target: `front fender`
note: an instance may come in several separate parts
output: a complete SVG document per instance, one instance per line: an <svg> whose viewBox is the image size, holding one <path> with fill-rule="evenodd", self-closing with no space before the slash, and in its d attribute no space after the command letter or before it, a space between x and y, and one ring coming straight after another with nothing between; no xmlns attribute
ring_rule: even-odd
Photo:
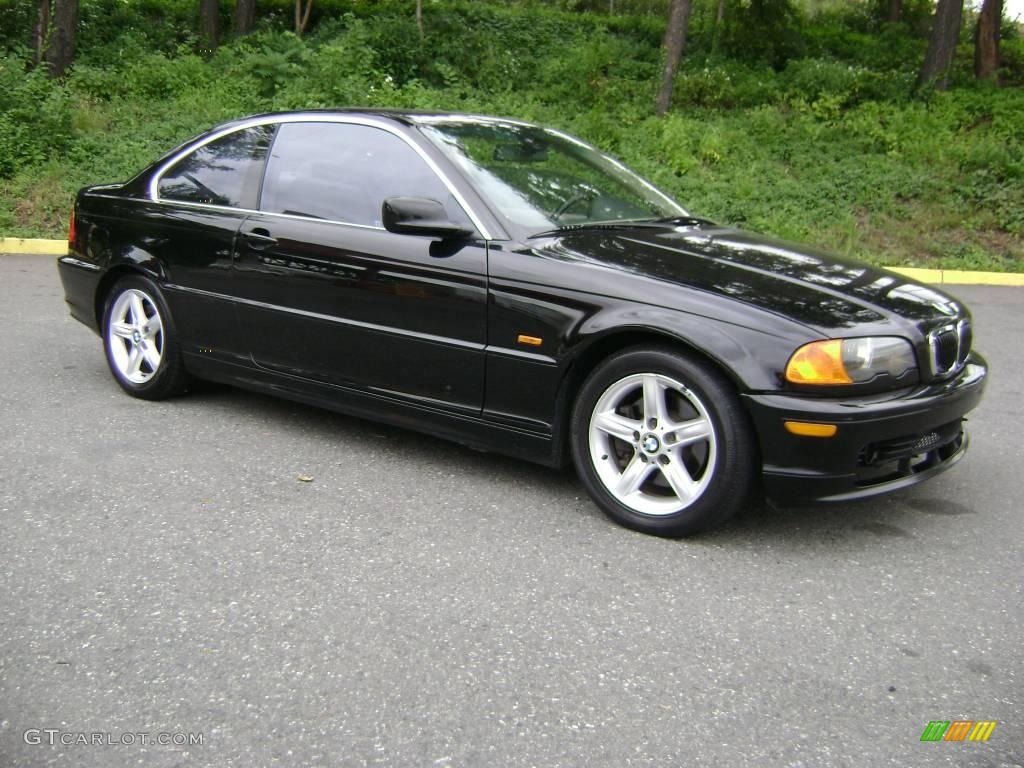
<svg viewBox="0 0 1024 768"><path fill-rule="evenodd" d="M579 328L573 340L574 360L586 359L589 350L606 346L617 337L663 339L670 343L676 343L713 362L743 392L775 390L779 388L784 367L792 351L807 340L806 330L796 324L787 330L783 323L775 323L771 330L751 328L692 313L657 306L629 304L608 308L586 319Z"/></svg>

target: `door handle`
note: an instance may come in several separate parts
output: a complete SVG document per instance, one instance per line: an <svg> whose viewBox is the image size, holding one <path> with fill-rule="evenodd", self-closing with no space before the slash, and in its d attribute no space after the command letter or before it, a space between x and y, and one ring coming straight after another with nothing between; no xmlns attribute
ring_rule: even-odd
<svg viewBox="0 0 1024 768"><path fill-rule="evenodd" d="M249 248L253 250L263 250L277 243L276 238L272 237L267 229L261 228L257 228L247 232L242 233L242 237L246 242Z"/></svg>

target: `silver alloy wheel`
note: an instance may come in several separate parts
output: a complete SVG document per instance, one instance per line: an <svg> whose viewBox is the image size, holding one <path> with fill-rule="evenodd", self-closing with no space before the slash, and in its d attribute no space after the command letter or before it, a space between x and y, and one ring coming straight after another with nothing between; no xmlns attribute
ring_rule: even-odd
<svg viewBox="0 0 1024 768"><path fill-rule="evenodd" d="M712 479L717 451L717 437L706 408L696 394L671 377L653 373L637 373L620 379L607 388L595 405L589 424L589 445L591 461L601 482L617 501L638 513L661 516L676 513L690 506L703 494Z"/></svg>
<svg viewBox="0 0 1024 768"><path fill-rule="evenodd" d="M113 362L122 377L131 383L142 384L150 380L157 372L162 358L164 341L162 321L155 303L145 292L131 287L120 294L111 308L108 320L108 344Z"/></svg>

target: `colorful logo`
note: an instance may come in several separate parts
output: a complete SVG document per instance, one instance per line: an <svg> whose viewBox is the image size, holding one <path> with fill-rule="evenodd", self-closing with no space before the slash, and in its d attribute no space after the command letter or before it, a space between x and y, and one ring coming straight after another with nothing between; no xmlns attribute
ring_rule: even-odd
<svg viewBox="0 0 1024 768"><path fill-rule="evenodd" d="M920 741L988 741L997 723L996 721L930 721L926 727L921 737Z"/></svg>

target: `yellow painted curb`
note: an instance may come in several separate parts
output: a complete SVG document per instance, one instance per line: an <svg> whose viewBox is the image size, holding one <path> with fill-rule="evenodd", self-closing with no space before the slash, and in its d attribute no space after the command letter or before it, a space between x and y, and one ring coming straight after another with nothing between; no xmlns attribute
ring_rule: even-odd
<svg viewBox="0 0 1024 768"><path fill-rule="evenodd" d="M13 254L54 255L61 255L67 252L68 245L66 240L31 239L19 238L0 238L0 254L6 253Z"/></svg>
<svg viewBox="0 0 1024 768"><path fill-rule="evenodd" d="M890 271L894 272L918 281L926 283L942 284L942 270L921 268L903 267L885 267Z"/></svg>
<svg viewBox="0 0 1024 768"><path fill-rule="evenodd" d="M943 270L943 282L947 284L968 284L1014 286L1024 286L1024 273L1003 273L955 270Z"/></svg>
<svg viewBox="0 0 1024 768"><path fill-rule="evenodd" d="M1024 273L1013 273L933 269L909 267L887 267L889 270L925 283L936 284L965 284L1024 287ZM0 238L0 254L64 255L67 251L67 242L63 240L16 238Z"/></svg>
<svg viewBox="0 0 1024 768"><path fill-rule="evenodd" d="M948 270L901 267L888 267L889 270L922 282L934 284L965 284L1024 287L1024 273L1009 273L959 270Z"/></svg>

